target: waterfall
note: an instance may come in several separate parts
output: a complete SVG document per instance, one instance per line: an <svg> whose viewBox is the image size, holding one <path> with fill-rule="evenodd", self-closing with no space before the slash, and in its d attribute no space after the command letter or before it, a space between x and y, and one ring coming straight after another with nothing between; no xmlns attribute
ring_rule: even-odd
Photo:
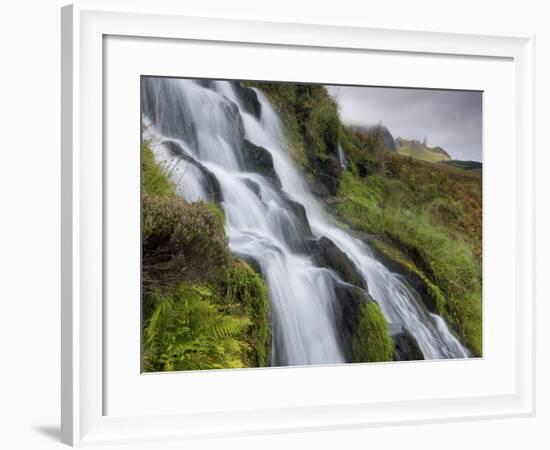
<svg viewBox="0 0 550 450"><path fill-rule="evenodd" d="M421 305L417 293L375 258L369 247L333 222L310 192L289 154L280 118L263 93L230 82L146 78L142 86L144 138L148 139L155 155L176 185L177 193L189 201L214 200L219 202L226 215L226 230L231 251L242 258L253 262L260 269L269 291L272 314L273 344L272 365L337 364L347 360L336 318L338 309L336 289L344 283L335 272L315 265L308 246L310 241L323 236L330 239L355 265L365 281L369 293L376 299L389 323L410 330L426 359L468 357L468 352L452 334L443 319L428 312Z"/></svg>
<svg viewBox="0 0 550 450"><path fill-rule="evenodd" d="M348 163L345 156L345 153L340 143L338 143L337 150L338 154L338 158L339 162L341 168L345 170L348 168Z"/></svg>

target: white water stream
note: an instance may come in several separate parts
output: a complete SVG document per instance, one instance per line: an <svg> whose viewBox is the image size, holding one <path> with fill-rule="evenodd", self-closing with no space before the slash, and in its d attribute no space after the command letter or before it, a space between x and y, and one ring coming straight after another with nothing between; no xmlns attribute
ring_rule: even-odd
<svg viewBox="0 0 550 450"><path fill-rule="evenodd" d="M150 141L156 158L163 164L177 186L178 194L190 201L208 200L208 190L205 186L205 169L216 177L223 199L221 203L226 215L226 229L231 250L236 254L255 261L260 267L269 291L272 313L273 335L273 365L332 364L346 362L345 352L335 319L337 275L330 270L317 267L301 245L303 228L289 200L304 206L313 236L328 238L353 261L366 281L370 295L378 302L389 323L405 327L415 338L426 359L468 357L468 352L450 331L443 319L428 312L421 306L418 296L399 276L391 272L377 260L365 243L351 235L333 222L310 192L301 174L289 155L280 119L268 100L260 91L256 91L261 107L260 118L246 111L246 106L232 83L217 81L206 85L192 80L147 78L142 86L144 137ZM272 157L274 168L282 186L282 191L272 179L247 169L243 147L243 139L268 150ZM201 164L202 168L174 155L167 142L175 143L192 158Z"/></svg>

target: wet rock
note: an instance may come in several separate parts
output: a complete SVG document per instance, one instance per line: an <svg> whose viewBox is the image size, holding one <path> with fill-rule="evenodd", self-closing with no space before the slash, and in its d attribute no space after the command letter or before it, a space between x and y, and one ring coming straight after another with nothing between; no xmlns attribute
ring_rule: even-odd
<svg viewBox="0 0 550 450"><path fill-rule="evenodd" d="M261 199L261 189L259 184L255 181L251 179L247 178L244 181L245 185L259 198Z"/></svg>
<svg viewBox="0 0 550 450"><path fill-rule="evenodd" d="M394 361L406 361L425 360L424 356L414 336L405 328L399 325L390 324L390 335L394 344L394 353L393 357Z"/></svg>
<svg viewBox="0 0 550 450"><path fill-rule="evenodd" d="M214 174L198 161L190 155L177 143L173 141L164 141L163 145L175 156L185 160L200 170L203 176L203 188L206 190L209 200L219 203L223 201L223 196L219 182Z"/></svg>
<svg viewBox="0 0 550 450"><path fill-rule="evenodd" d="M281 197L284 202L284 206L287 213L286 218L282 219L281 225L286 241L292 249L301 252L306 252L309 248L309 241L313 236L304 206L298 202L290 198L285 192L281 192Z"/></svg>
<svg viewBox="0 0 550 450"><path fill-rule="evenodd" d="M210 79L197 79L196 82L198 84L204 88L211 89L215 89L214 80Z"/></svg>
<svg viewBox="0 0 550 450"><path fill-rule="evenodd" d="M244 110L254 116L258 119L260 119L262 110L260 100L259 102L258 96L255 90L251 88L243 86L241 83L237 82L233 84L233 85L237 95L241 101Z"/></svg>
<svg viewBox="0 0 550 450"><path fill-rule="evenodd" d="M335 245L333 241L323 236L316 241L311 241L310 246L312 259L318 266L331 269L338 274L341 279L347 283L366 289L367 285L364 279L354 263L349 258L346 254Z"/></svg>
<svg viewBox="0 0 550 450"><path fill-rule="evenodd" d="M274 168L273 159L269 151L262 147L256 145L245 139L242 145L243 163L246 170L257 173L271 180L276 188L281 189L281 182Z"/></svg>
<svg viewBox="0 0 550 450"><path fill-rule="evenodd" d="M228 134L227 138L231 144L237 146L241 142L244 137L244 124L238 106L233 102L227 99L224 100L227 100L221 103L221 109L226 121L229 125L226 129Z"/></svg>

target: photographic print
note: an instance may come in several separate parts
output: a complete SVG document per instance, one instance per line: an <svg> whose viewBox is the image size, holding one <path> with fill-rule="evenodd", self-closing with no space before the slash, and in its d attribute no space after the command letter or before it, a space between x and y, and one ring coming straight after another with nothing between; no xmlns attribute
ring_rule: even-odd
<svg viewBox="0 0 550 450"><path fill-rule="evenodd" d="M471 91L176 78L143 76L141 80L142 342L142 372L152 372L473 358L482 356L482 92Z"/></svg>

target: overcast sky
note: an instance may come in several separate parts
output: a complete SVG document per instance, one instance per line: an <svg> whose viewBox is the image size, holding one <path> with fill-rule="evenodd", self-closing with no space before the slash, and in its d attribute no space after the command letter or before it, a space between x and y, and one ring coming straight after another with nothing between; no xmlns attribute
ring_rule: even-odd
<svg viewBox="0 0 550 450"><path fill-rule="evenodd" d="M429 147L442 146L454 159L482 161L482 92L365 87L328 86L329 91L338 103L342 119L348 124L370 125L382 122L389 129L393 136L422 141L426 136Z"/></svg>

